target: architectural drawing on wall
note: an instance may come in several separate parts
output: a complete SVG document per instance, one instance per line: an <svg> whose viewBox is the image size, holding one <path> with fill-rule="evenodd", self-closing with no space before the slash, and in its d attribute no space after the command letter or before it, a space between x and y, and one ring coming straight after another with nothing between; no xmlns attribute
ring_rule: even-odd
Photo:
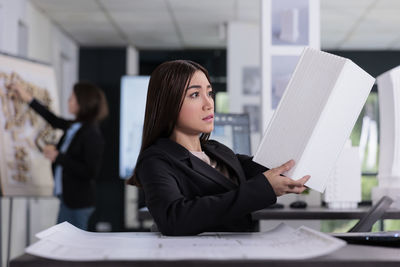
<svg viewBox="0 0 400 267"><path fill-rule="evenodd" d="M40 150L47 144L52 144L56 143L58 136L57 132L53 129L25 103L21 102L7 86L10 82L18 82L26 86L33 96L49 108L57 113L59 108L55 76L53 69L49 66L4 55L0 55L0 178L2 195L9 196L48 196L52 195L53 185L53 180L50 161L44 157Z"/></svg>
<svg viewBox="0 0 400 267"><path fill-rule="evenodd" d="M279 1L272 1L272 34L271 38L272 42L272 45L307 45L309 42L309 19L308 21L309 13L309 0L298 0L294 1L288 0L281 0Z"/></svg>
<svg viewBox="0 0 400 267"><path fill-rule="evenodd" d="M261 91L261 83L260 68L257 66L253 67L244 67L242 72L243 78L242 76L242 81L243 85L242 86L244 95L259 95Z"/></svg>

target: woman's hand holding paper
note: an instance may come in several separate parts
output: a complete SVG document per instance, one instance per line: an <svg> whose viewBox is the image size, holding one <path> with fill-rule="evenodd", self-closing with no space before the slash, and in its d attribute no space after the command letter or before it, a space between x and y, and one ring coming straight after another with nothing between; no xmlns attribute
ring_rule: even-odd
<svg viewBox="0 0 400 267"><path fill-rule="evenodd" d="M263 173L273 188L276 196L279 196L290 193L295 193L299 194L303 192L307 187L303 185L305 184L311 176L307 175L298 180L294 180L285 176L282 176L283 173L289 170L294 166L295 162L291 160L276 168L271 169Z"/></svg>

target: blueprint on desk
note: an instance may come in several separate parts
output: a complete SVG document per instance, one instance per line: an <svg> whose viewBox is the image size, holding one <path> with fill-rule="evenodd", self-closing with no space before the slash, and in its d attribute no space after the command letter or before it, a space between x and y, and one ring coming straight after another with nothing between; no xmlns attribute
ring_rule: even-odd
<svg viewBox="0 0 400 267"><path fill-rule="evenodd" d="M254 259L282 259L293 260L309 258L328 254L344 246L345 242L331 236L311 229L304 226L294 229L282 223L268 232L246 233L206 233L196 236L172 237L164 236L159 233L139 233L135 232L129 233L96 233L83 231L66 222L64 222L41 232L36 235L39 241L26 248L26 252L33 255L58 260L78 261L115 260L219 260Z"/></svg>

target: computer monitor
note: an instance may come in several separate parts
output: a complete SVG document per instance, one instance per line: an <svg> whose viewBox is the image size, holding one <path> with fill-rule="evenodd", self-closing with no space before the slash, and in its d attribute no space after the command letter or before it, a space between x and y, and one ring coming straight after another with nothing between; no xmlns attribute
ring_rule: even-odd
<svg viewBox="0 0 400 267"><path fill-rule="evenodd" d="M250 127L249 118L248 114L237 114L225 113L227 114L220 113L216 113L214 117L214 129L211 135L210 139L218 141L232 149L236 154L241 154L251 155L250 132Z"/></svg>

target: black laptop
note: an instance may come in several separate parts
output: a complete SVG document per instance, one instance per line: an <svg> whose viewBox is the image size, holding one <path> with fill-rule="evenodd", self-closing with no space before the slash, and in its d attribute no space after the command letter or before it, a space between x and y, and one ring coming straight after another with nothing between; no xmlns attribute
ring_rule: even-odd
<svg viewBox="0 0 400 267"><path fill-rule="evenodd" d="M381 246L396 247L400 247L400 231L389 231L385 232L356 232L340 233L336 233L332 234L333 236L344 240L352 244L359 244L368 245Z"/></svg>
<svg viewBox="0 0 400 267"><path fill-rule="evenodd" d="M390 197L384 196L374 205L371 208L365 216L351 229L346 233L332 233L332 236L342 239L350 243L355 244L372 245L379 246L400 247L400 231L370 232L375 222L381 219L386 210L389 208L393 201Z"/></svg>

